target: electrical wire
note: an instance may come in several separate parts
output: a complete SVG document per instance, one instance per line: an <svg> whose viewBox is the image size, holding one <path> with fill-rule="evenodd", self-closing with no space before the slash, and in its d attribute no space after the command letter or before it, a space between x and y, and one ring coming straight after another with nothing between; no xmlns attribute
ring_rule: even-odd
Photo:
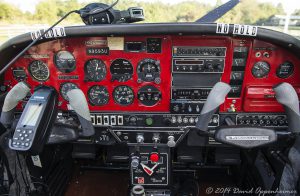
<svg viewBox="0 0 300 196"><path fill-rule="evenodd" d="M23 168L21 164L18 152L16 150L16 155L19 168L21 171L21 176L23 181L25 185L26 191L28 193L31 191L28 179L27 177L25 180L26 172L24 176L23 169Z"/></svg>
<svg viewBox="0 0 300 196"><path fill-rule="evenodd" d="M31 47L35 44L45 35L62 21L70 15L70 14L75 13L79 13L78 10L74 10L69 12L65 15L59 20L49 28L36 39L32 42L26 47L23 50L1 69L0 74L1 76L18 58L20 57Z"/></svg>
<svg viewBox="0 0 300 196"><path fill-rule="evenodd" d="M0 71L0 75L2 75L16 60L20 57L31 47L35 44L45 35L56 26L71 14L74 13L80 14L81 18L84 14L86 16L90 15L99 14L99 13L107 11L115 6L119 1L120 0L116 0L116 1L107 7L103 9L104 8L98 8L94 9L87 13L84 13L84 8L79 10L75 10L71 11L66 14L43 33L36 39L32 42L26 47L16 56L5 65Z"/></svg>

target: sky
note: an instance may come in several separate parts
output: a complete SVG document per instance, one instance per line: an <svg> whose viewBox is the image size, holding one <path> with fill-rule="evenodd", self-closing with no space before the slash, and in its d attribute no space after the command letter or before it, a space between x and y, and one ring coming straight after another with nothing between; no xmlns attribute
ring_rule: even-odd
<svg viewBox="0 0 300 196"><path fill-rule="evenodd" d="M25 11L34 12L35 5L40 1L43 1L41 0L12 0L14 1L8 0L3 0L9 3L11 3L18 7L22 10ZM300 9L300 0L258 0L261 2L270 2L275 4L276 6L278 3L282 3L282 6L283 4L285 10L289 12L293 12L296 9ZM173 3L171 4L182 2L180 1L185 1L183 0L160 0L160 2L169 3ZM208 2L212 4L213 5L215 5L217 0L206 0ZM154 2L159 0L136 0L139 1L143 1ZM197 1L201 2L205 2L205 0L196 0ZM101 2L101 0L95 0L95 2ZM229 0L222 0L223 2L227 2ZM83 1L85 0L81 0L79 1ZM121 1L123 0L119 0Z"/></svg>

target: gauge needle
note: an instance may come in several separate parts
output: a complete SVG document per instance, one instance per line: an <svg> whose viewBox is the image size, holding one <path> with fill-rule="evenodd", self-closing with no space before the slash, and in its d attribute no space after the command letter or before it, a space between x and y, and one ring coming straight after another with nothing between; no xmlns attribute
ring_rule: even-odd
<svg viewBox="0 0 300 196"><path fill-rule="evenodd" d="M150 176L154 173L154 169L160 164L156 163L152 168L150 168L142 163L141 164L141 165L144 171Z"/></svg>

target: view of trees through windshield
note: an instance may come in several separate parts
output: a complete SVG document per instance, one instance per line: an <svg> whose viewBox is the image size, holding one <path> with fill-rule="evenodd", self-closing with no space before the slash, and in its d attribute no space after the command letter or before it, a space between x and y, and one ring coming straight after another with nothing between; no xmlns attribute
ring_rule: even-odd
<svg viewBox="0 0 300 196"><path fill-rule="evenodd" d="M34 6L31 12L22 10L18 7L8 1L0 0L0 44L8 39L17 35L23 33L37 29L45 28L56 21L66 13L71 10L78 9L91 2L101 2L111 4L112 0L91 1L73 0L39 0ZM125 9L136 6L144 8L146 20L143 22L193 22L214 8L224 3L225 1L217 0L215 4L210 3L208 0L181 1L178 3L168 3L163 1L127 0L120 0L114 9ZM241 0L241 2L232 10L216 22L247 24L262 26L276 30L283 31L287 13L282 3L275 3L271 1L257 0ZM294 9L293 13L290 13L290 16L288 33L300 38L300 6L298 9ZM61 24L65 26L72 25L81 25L83 24L79 16L74 13Z"/></svg>

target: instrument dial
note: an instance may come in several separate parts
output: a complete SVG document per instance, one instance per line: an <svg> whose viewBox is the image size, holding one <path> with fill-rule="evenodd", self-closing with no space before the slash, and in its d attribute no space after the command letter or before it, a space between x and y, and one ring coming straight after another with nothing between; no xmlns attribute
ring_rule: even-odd
<svg viewBox="0 0 300 196"><path fill-rule="evenodd" d="M143 87L138 91L138 95L137 96L141 104L142 104L146 106L153 106L157 104L161 99L161 92L156 87L149 85Z"/></svg>
<svg viewBox="0 0 300 196"><path fill-rule="evenodd" d="M124 82L129 80L132 78L133 72L133 67L129 60L123 59L117 59L113 61L110 67L110 71L112 76L112 81L114 81L116 80L120 82Z"/></svg>
<svg viewBox="0 0 300 196"><path fill-rule="evenodd" d="M138 82L141 83L142 81L149 82L154 82L158 84L161 82L160 75L160 62L153 59L145 59L138 63L137 71L138 77Z"/></svg>
<svg viewBox="0 0 300 196"><path fill-rule="evenodd" d="M43 61L35 60L37 61L33 61L29 66L29 71L31 75L34 79L38 81L43 82L49 79L50 74L49 69L46 63L42 62Z"/></svg>
<svg viewBox="0 0 300 196"><path fill-rule="evenodd" d="M255 63L252 69L252 73L255 78L261 78L265 77L269 74L270 70L270 65L266 62L262 61L258 61L260 62Z"/></svg>
<svg viewBox="0 0 300 196"><path fill-rule="evenodd" d="M78 86L76 84L69 82L65 83L63 83L60 88L60 91L61 95L63 98L64 99L67 101L69 100L67 96L67 92L73 89L78 89Z"/></svg>
<svg viewBox="0 0 300 196"><path fill-rule="evenodd" d="M105 79L107 71L106 70L106 66L102 60L96 59L90 59L92 60L88 60L85 65L85 70L86 78L91 81L103 81L101 80Z"/></svg>
<svg viewBox="0 0 300 196"><path fill-rule="evenodd" d="M71 53L67 51L58 51L54 56L54 61L55 65L60 72L65 73L69 73L75 70L76 66L76 62L75 58L72 53Z"/></svg>
<svg viewBox="0 0 300 196"><path fill-rule="evenodd" d="M109 100L109 94L107 88L103 86L95 85L96 86L92 86L88 91L88 98L90 102L92 105L101 106L107 104Z"/></svg>
<svg viewBox="0 0 300 196"><path fill-rule="evenodd" d="M128 86L119 86L115 88L113 92L113 96L114 100L117 104L125 106L128 105L132 104L134 100L134 93L132 89Z"/></svg>
<svg viewBox="0 0 300 196"><path fill-rule="evenodd" d="M278 69L277 67L276 75L280 78L287 78L293 74L294 69L294 65L290 62L284 62L283 64L279 65Z"/></svg>

